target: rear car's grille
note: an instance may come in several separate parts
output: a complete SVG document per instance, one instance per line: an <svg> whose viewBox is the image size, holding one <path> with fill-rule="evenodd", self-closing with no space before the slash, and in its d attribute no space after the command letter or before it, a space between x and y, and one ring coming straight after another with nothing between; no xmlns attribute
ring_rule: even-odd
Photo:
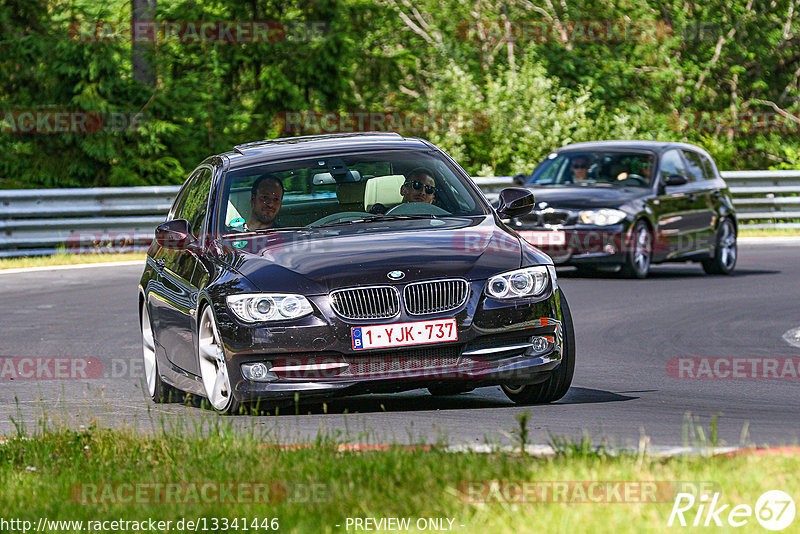
<svg viewBox="0 0 800 534"><path fill-rule="evenodd" d="M413 283L405 287L404 294L405 307L409 314L416 315L439 313L456 309L464 304L467 298L469 286L466 280L454 279L450 280L441 280Z"/></svg>
<svg viewBox="0 0 800 534"><path fill-rule="evenodd" d="M540 214L540 220L542 224L547 225L563 225L567 223L570 218L571 213L567 211L557 210L543 210Z"/></svg>
<svg viewBox="0 0 800 534"><path fill-rule="evenodd" d="M346 319L381 319L393 317L399 313L399 294L396 288L389 286L377 286L373 287L354 288L338 290L331 292L331 303L335 312Z"/></svg>

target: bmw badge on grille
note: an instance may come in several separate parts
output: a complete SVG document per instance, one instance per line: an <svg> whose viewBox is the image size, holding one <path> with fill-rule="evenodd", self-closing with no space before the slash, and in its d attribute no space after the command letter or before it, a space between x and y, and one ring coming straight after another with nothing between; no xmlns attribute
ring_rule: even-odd
<svg viewBox="0 0 800 534"><path fill-rule="evenodd" d="M387 277L392 280L400 280L404 278L405 277L405 273L401 271L395 270L395 271L388 272Z"/></svg>

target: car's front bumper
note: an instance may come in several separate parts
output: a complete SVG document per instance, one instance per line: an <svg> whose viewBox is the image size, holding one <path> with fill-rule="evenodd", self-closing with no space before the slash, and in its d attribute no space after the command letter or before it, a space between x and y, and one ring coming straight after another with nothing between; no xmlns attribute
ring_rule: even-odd
<svg viewBox="0 0 800 534"><path fill-rule="evenodd" d="M584 227L580 226L560 227L519 227L515 228L523 238L527 239L535 246L550 256L555 264L570 265L595 264L607 264L611 265L624 263L628 248L630 235L627 227L620 224L606 227Z"/></svg>
<svg viewBox="0 0 800 534"><path fill-rule="evenodd" d="M503 302L486 298L483 293L484 282L472 282L471 297L462 308L451 313L419 317L397 317L387 321L345 322L330 311L324 297L312 297L315 308L323 313L299 321L294 326L268 327L248 327L237 323L221 321L220 332L223 338L229 374L236 398L241 401L293 399L296 393L305 399L375 392L390 392L454 383L464 390L491 385L533 383L546 379L550 371L560 364L563 351L563 329L557 289L550 288L546 297L537 301L519 300ZM457 320L458 341L363 351L352 350L351 326L400 323L405 321L439 319L453 316ZM241 365L263 361L270 369L270 381L251 381L243 376ZM536 351L530 345L534 337L542 337L549 341L545 351Z"/></svg>

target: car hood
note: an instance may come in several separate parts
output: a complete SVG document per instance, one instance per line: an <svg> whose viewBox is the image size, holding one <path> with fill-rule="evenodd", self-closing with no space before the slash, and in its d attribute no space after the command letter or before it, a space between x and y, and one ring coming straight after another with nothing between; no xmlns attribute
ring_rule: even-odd
<svg viewBox="0 0 800 534"><path fill-rule="evenodd" d="M542 209L541 202L547 202L547 207L560 208L584 209L601 208L616 208L632 200L648 196L651 191L647 188L641 188L597 185L593 186L555 186L543 187L527 186L534 194L537 208Z"/></svg>
<svg viewBox="0 0 800 534"><path fill-rule="evenodd" d="M338 288L381 284L406 283L421 280L456 277L472 280L483 279L500 272L520 268L522 248L517 237L496 224L492 216L467 218L454 218L345 225L326 228L275 232L237 240L227 237L220 241L231 259L232 267L249 279L259 290L267 292L283 291L307 294L324 294ZM404 276L400 281L392 282L387 276L390 271L402 271ZM548 260L542 255L543 264Z"/></svg>

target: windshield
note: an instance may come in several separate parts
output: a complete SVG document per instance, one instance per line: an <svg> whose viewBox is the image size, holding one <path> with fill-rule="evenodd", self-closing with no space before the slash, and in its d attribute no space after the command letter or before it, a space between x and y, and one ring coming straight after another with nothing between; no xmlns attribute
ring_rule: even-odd
<svg viewBox="0 0 800 534"><path fill-rule="evenodd" d="M548 157L534 172L527 184L540 186L575 185L593 185L649 187L651 183L654 158L651 153L618 151L583 151L575 152L551 153Z"/></svg>
<svg viewBox="0 0 800 534"><path fill-rule="evenodd" d="M434 152L389 151L322 157L255 166L229 171L225 176L222 193L222 208L218 225L223 234L243 232L358 224L370 224L380 220L392 220L482 215L487 213L477 194L460 176L444 157Z"/></svg>

